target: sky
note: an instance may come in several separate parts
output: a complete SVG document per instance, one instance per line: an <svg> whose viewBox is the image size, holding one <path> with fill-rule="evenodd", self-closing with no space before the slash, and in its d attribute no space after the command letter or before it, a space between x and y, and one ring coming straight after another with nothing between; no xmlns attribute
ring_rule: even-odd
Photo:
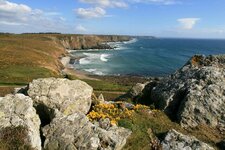
<svg viewBox="0 0 225 150"><path fill-rule="evenodd" d="M22 33L26 32L56 32L76 34L106 34L129 35L152 36L160 37L203 38L225 38L225 0L0 0L0 32Z"/></svg>

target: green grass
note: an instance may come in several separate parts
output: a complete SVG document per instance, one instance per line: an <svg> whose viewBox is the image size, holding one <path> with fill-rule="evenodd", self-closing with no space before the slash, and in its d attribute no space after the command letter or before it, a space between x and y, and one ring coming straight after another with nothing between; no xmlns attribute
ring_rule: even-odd
<svg viewBox="0 0 225 150"><path fill-rule="evenodd" d="M41 78L53 76L57 76L57 74L55 74L51 71L45 68L33 66L27 66L13 65L6 68L0 69L0 85L26 85L26 84L34 79L39 78Z"/></svg>
<svg viewBox="0 0 225 150"><path fill-rule="evenodd" d="M1 34L0 37L0 84L5 85L9 84L10 85L14 84L17 85L25 84L33 79L43 77L49 77L59 75L60 65L58 58L65 53L64 49L61 47L52 39L55 36L45 35L35 35L27 34L19 35L5 34Z"/></svg>
<svg viewBox="0 0 225 150"><path fill-rule="evenodd" d="M130 86L125 86L121 85L108 82L100 80L99 81L95 80L90 80L84 79L86 80L82 80L84 81L94 88L94 90L101 91L119 91L123 92L127 91L132 87Z"/></svg>
<svg viewBox="0 0 225 150"><path fill-rule="evenodd" d="M119 121L119 125L126 128L130 129L132 132L131 136L128 139L126 144L124 148L124 150L134 150L132 149L139 150L149 150L151 149L150 144L150 139L149 137L148 130L150 127L153 131L153 133L159 137L166 133L168 130L173 128L178 130L182 130L181 129L178 124L171 122L169 118L162 112L160 111L158 111L152 115L147 114L147 112L143 112L135 113L131 120L128 119L122 120Z"/></svg>
<svg viewBox="0 0 225 150"><path fill-rule="evenodd" d="M109 101L110 101L114 100L120 96L121 96L121 93L116 93L109 91L94 91L94 92L97 98L100 94L103 94L104 98L104 100Z"/></svg>
<svg viewBox="0 0 225 150"><path fill-rule="evenodd" d="M86 82L88 84L93 87L94 90L97 91L114 91L123 92L127 92L131 87L130 85L126 86L127 85L122 85L115 83L103 80L96 80L86 79L82 79L82 81ZM71 80L74 80L79 79L79 78L73 75L66 75L67 78Z"/></svg>
<svg viewBox="0 0 225 150"><path fill-rule="evenodd" d="M159 139L162 139L166 132L168 132L170 129L174 129L186 135L189 135L194 136L198 139L211 145L216 149L219 149L216 146L217 143L224 139L225 135L220 133L217 129L206 126L201 125L195 128L190 128L186 130L182 128L179 124L173 122L168 118L164 112L158 110L154 112L156 113L150 114L144 111L142 112L135 113L133 117L130 119L124 119L119 121L119 126L121 126L129 129L133 132L130 137L129 137L125 146L123 149L126 150L149 150L151 149L150 144L150 140L148 131L149 127L153 132Z"/></svg>

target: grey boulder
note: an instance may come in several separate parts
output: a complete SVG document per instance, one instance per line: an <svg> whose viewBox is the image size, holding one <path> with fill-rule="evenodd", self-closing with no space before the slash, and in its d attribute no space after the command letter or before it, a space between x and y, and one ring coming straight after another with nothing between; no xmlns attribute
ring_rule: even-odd
<svg viewBox="0 0 225 150"><path fill-rule="evenodd" d="M92 102L91 97L93 90L93 88L86 83L82 81L78 80L71 80L59 78L42 78L44 79L40 79L34 80L29 84L28 95L34 100L35 106L42 105L49 109L55 110L56 109L63 113L63 114L68 115L78 111L84 113L84 114L88 113L89 110Z"/></svg>
<svg viewBox="0 0 225 150"><path fill-rule="evenodd" d="M162 149L165 150L213 150L215 149L205 143L200 141L194 137L192 136L187 136L180 133L173 129L169 131L164 139L161 143L162 145Z"/></svg>
<svg viewBox="0 0 225 150"><path fill-rule="evenodd" d="M95 150L99 149L112 150L120 150L125 145L127 137L131 134L130 130L119 127L113 126L106 130L92 124L84 114L80 113L75 113L68 116L58 114L57 117L54 118L51 123L43 128L43 133L46 138L44 145L44 148L48 150L54 150L63 149L74 150L78 149L87 150Z"/></svg>
<svg viewBox="0 0 225 150"><path fill-rule="evenodd" d="M146 84L137 83L137 84L133 86L130 90L128 94L131 95L129 96L133 98L141 94L146 85Z"/></svg>

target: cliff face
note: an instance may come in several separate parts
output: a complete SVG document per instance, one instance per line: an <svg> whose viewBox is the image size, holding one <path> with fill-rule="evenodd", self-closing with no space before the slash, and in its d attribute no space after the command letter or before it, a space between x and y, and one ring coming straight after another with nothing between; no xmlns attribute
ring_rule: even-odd
<svg viewBox="0 0 225 150"><path fill-rule="evenodd" d="M73 35L69 36L69 35L67 36L59 36L58 38L59 42L64 48L69 49L77 50L82 49L109 49L112 48L108 45L103 43L110 42L127 41L131 39L131 37L127 36L122 36L104 35Z"/></svg>

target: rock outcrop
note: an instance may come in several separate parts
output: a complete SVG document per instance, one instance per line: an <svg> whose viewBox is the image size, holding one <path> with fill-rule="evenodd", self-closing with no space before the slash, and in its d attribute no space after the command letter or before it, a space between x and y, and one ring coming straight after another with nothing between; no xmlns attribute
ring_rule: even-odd
<svg viewBox="0 0 225 150"><path fill-rule="evenodd" d="M225 128L225 55L220 55L216 56L195 56L190 59L183 67L170 76L163 79L149 92L151 96L152 103L156 104L156 107L163 110L172 118L179 121L183 127L194 127L200 124L205 124L210 126L215 127Z"/></svg>
<svg viewBox="0 0 225 150"><path fill-rule="evenodd" d="M151 92L148 91L151 91L157 84L157 82L161 79L157 78L151 78L149 82L142 83L138 83L131 88L127 93L115 99L117 101L124 101L131 100L135 103L144 104L144 105L148 105L152 102L149 101L151 96Z"/></svg>
<svg viewBox="0 0 225 150"><path fill-rule="evenodd" d="M128 94L129 94L131 98L134 98L142 94L143 89L145 88L146 84L137 83L137 84L132 87Z"/></svg>
<svg viewBox="0 0 225 150"><path fill-rule="evenodd" d="M84 82L79 80L75 80L71 81L67 79L45 78L47 79L37 79L30 83L27 92L29 96L33 99L35 108L36 108L42 122L42 132L45 140L43 141L44 149L52 150L65 149L75 150L80 149L96 150L99 149L120 150L125 145L127 137L131 134L131 131L127 129L115 126L110 126L110 121L108 122L103 120L97 125L92 124L89 120L85 114L89 111L92 102L91 97L93 90L94 89Z"/></svg>
<svg viewBox="0 0 225 150"><path fill-rule="evenodd" d="M81 112L85 114L89 111L92 102L91 97L93 90L93 88L84 82L79 80L74 80L50 78L45 78L47 79L42 79L32 80L34 81L29 84L28 94L34 101L34 103L36 107L41 106L43 106L48 109L53 110L57 109L58 110L64 114L67 115L71 114L75 112Z"/></svg>
<svg viewBox="0 0 225 150"><path fill-rule="evenodd" d="M131 133L132 132L127 129L126 129L118 127L110 127L110 128L106 130L92 124L84 114L80 113L74 113L74 114L66 116L64 115L58 116L54 119L52 121L48 126L44 127L43 132L46 139L44 144L44 148L50 150L64 149L75 150L79 149L94 150L100 149L115 150L120 150L125 145L126 141L126 139Z"/></svg>
<svg viewBox="0 0 225 150"><path fill-rule="evenodd" d="M171 129L167 134L161 144L162 144L162 149L165 150L213 150L215 149L205 143L200 141L194 137L192 136L187 136L180 133L175 130Z"/></svg>
<svg viewBox="0 0 225 150"><path fill-rule="evenodd" d="M11 130L17 130L17 128L23 128L25 133L17 133L20 134L26 134L24 135L24 139L20 139L20 140L24 140L24 145L28 145L32 148L34 149L41 150L41 140L39 131L41 122L37 114L36 115L36 111L33 107L33 103L32 99L22 94L18 94L14 95L8 95L0 99L0 140L4 132L7 128ZM9 138L17 138L15 137L20 135L17 135L7 135L9 136L13 136ZM10 131L5 131L9 133L6 134L10 134ZM7 143L10 144L14 144L12 143Z"/></svg>

